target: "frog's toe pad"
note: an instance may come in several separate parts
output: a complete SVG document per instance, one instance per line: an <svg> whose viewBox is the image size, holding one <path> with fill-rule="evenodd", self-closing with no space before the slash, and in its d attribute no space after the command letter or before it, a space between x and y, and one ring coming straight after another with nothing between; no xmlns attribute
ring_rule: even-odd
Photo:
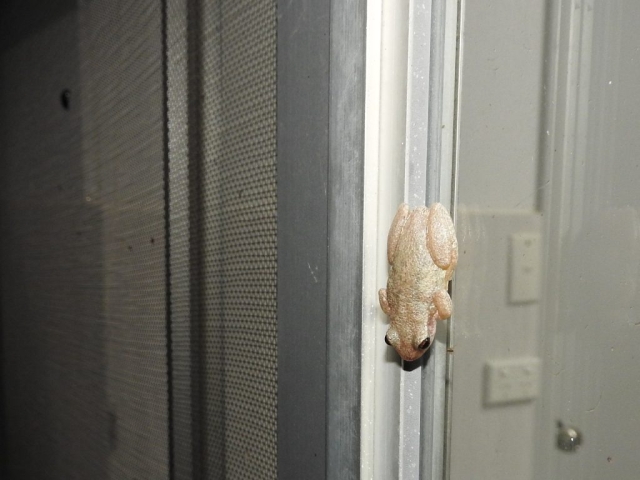
<svg viewBox="0 0 640 480"><path fill-rule="evenodd" d="M388 302L386 288L385 290L384 288L379 290L379 302L382 309L385 314L390 315L391 309Z"/></svg>

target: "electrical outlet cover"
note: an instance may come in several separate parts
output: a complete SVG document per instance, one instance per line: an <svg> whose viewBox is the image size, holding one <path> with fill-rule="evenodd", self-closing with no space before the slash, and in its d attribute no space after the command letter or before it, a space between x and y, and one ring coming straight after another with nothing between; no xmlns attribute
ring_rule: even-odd
<svg viewBox="0 0 640 480"><path fill-rule="evenodd" d="M510 291L510 298L509 299L511 303L525 303L538 301L540 296L541 270L541 238L539 233L523 233L511 234Z"/></svg>
<svg viewBox="0 0 640 480"><path fill-rule="evenodd" d="M532 357L522 357L518 358L493 360L487 362L485 380L485 401L486 405L513 403L533 400L539 396L540 382L540 359Z"/></svg>

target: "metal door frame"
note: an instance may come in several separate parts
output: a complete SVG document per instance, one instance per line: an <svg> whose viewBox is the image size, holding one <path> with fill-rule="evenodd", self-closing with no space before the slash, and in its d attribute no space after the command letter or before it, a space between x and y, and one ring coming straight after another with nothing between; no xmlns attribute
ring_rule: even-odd
<svg viewBox="0 0 640 480"><path fill-rule="evenodd" d="M378 259L392 214L403 199L415 204L439 201L453 209L455 138L455 108L458 0L321 0L277 1L277 56L278 305L278 478L364 478L443 479L445 462L447 331L442 327L438 341L419 368L405 369L398 363L385 366L385 345L378 333L380 322L376 290L386 282L386 266L381 269ZM167 159L168 233L172 240L167 249L169 273L176 262L188 262L195 254L188 239L180 243L177 232L188 232L194 192L190 185L198 165L196 124L175 128L197 108L197 90L189 84L197 58L197 39L189 36L194 15L191 0L165 0L166 30L166 78L170 90L183 88L190 100L172 109L169 95L167 146L176 145ZM188 440L197 438L197 423L183 421L198 416L198 403L181 402L197 391L197 347L179 351L174 347L170 373L173 377L171 410L181 409L181 415L172 415L172 478L190 478L197 470L198 445ZM171 338L179 336L188 348L197 299L191 297L195 278L168 278ZM396 37L405 71L389 86L384 53L390 34ZM387 30L390 15L397 17L396 30ZM390 391L385 400L379 394Z"/></svg>
<svg viewBox="0 0 640 480"><path fill-rule="evenodd" d="M457 0L378 0L341 2L327 0L278 3L278 218L279 390L278 457L280 478L368 478L439 479L445 475L446 407L448 365L446 328L442 328L438 343L431 350L428 361L408 369L385 360L386 347L381 341L377 290L386 280L386 263L381 269L378 260L393 213L402 200L419 205L439 200L453 210L455 139L455 110L458 8Z"/></svg>
<svg viewBox="0 0 640 480"><path fill-rule="evenodd" d="M364 103L366 2L362 0L345 2L301 0L296 2L278 1L277 60L278 280L278 477L284 479L360 478L360 378L363 166L364 146Z"/></svg>

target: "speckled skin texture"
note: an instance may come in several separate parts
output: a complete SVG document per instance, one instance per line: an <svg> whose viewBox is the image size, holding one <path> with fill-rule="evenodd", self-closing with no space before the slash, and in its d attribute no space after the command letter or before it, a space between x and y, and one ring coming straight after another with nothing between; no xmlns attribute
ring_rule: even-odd
<svg viewBox="0 0 640 480"><path fill-rule="evenodd" d="M447 210L440 203L433 203L430 208L423 206L411 210L407 204L400 205L393 222L388 236L387 253L390 266L387 288L379 291L380 306L392 321L384 341L392 345L403 360L412 361L421 357L431 345L436 332L437 321L449 318L452 312L452 302L446 288L452 276L458 259L457 241L452 220Z"/></svg>

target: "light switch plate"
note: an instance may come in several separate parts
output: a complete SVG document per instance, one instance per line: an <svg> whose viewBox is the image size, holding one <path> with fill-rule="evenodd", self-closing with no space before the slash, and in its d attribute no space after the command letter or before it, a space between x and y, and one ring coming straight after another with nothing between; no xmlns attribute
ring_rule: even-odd
<svg viewBox="0 0 640 480"><path fill-rule="evenodd" d="M510 291L509 299L511 303L524 303L538 301L540 296L541 264L541 237L539 233L531 232L511 234Z"/></svg>
<svg viewBox="0 0 640 480"><path fill-rule="evenodd" d="M494 360L487 362L485 380L485 405L491 405L520 402L538 398L540 386L540 359L533 357L521 357L519 358Z"/></svg>

